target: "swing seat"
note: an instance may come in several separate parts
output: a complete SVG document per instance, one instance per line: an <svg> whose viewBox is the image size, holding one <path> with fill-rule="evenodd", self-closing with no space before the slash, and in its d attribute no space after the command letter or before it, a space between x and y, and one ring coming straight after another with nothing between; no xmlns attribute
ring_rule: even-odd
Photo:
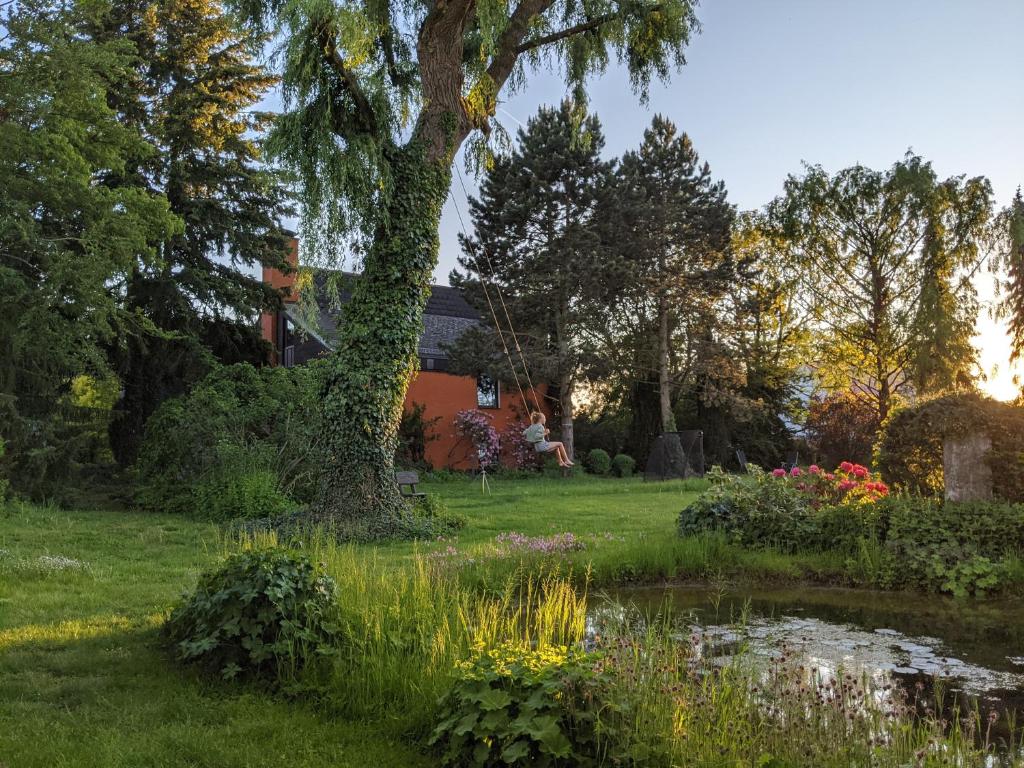
<svg viewBox="0 0 1024 768"><path fill-rule="evenodd" d="M418 473L414 471L397 471L395 474L395 479L401 494L405 498L421 498L426 497L427 493L417 491L417 486L420 481Z"/></svg>

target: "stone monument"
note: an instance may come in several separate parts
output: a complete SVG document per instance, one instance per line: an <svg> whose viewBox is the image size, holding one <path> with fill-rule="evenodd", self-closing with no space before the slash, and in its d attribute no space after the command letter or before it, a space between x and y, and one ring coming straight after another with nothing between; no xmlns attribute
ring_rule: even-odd
<svg viewBox="0 0 1024 768"><path fill-rule="evenodd" d="M945 498L950 501L959 502L992 500L993 496L992 470L986 459L992 445L989 436L983 433L975 433L961 437L948 437L944 440L943 451L943 462Z"/></svg>

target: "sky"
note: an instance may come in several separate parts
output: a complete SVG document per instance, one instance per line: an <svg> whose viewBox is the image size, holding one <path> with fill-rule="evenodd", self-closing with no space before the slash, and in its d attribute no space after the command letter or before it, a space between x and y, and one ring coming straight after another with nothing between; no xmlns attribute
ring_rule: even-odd
<svg viewBox="0 0 1024 768"><path fill-rule="evenodd" d="M724 180L731 200L742 210L759 208L781 193L783 180L807 161L833 171L858 163L877 169L889 167L911 149L931 162L940 177L963 174L990 178L999 208L1008 204L1024 175L1024 0L704 0L697 10L703 28L687 50L687 64L665 84L654 84L646 106L631 91L624 70L614 67L590 84L591 109L602 121L609 158L638 145L654 114L663 114L688 133L715 176ZM988 376L987 391L1000 398L1015 397L1006 331L983 311L976 340ZM543 104L556 104L566 93L565 85L555 73L539 72L528 78L528 88L499 105L498 120L512 132ZM435 280L443 285L459 254L457 205L466 217L465 201L457 177L441 223L441 252ZM975 280L981 299L991 301L993 277L982 269ZM472 194L477 183L461 169Z"/></svg>

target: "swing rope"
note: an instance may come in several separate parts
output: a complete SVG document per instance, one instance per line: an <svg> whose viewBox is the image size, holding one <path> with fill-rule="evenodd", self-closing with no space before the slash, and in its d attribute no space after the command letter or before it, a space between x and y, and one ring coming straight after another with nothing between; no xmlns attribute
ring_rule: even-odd
<svg viewBox="0 0 1024 768"><path fill-rule="evenodd" d="M492 279L488 280L483 271L479 255L474 255L473 261L476 267L490 312L507 360L512 371L517 388L524 404L529 408L529 402L522 387L516 366L513 360L487 284L490 283L497 296L502 308L514 348L518 354L537 411L542 411L527 363L512 322L508 308L500 288ZM453 195L449 189L449 196L456 211L464 237L468 241L467 228L460 209ZM479 249L487 263L488 269L493 279L494 270L493 264L485 248L481 245ZM469 199L468 191L464 182L460 169L456 166L455 170L466 199Z"/></svg>

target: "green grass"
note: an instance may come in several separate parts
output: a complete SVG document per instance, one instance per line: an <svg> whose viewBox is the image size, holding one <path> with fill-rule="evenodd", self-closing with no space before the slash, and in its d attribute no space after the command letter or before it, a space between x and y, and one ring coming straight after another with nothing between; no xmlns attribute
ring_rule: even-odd
<svg viewBox="0 0 1024 768"><path fill-rule="evenodd" d="M215 527L172 516L131 512L87 512L12 505L0 512L0 767L47 766L419 766L431 763L399 737L399 730L424 727L415 717L370 706L330 710L256 691L201 681L173 665L159 646L157 628L182 591L192 587L199 572L219 560L228 545ZM679 540L675 532L676 515L704 487L700 482L645 483L641 480L511 480L497 477L486 496L472 479L426 485L469 521L452 545L470 556L491 551L496 534L514 530L532 536L571 531L590 543L559 566L579 577L589 569L595 586L623 580L690 579L716 575L785 579L838 577L843 567L825 557L803 558L742 551L715 537ZM378 592L413 555L448 545L428 543L339 550L330 555L335 574L354 580L350 557L373 560ZM361 700L371 702L377 685L426 711L443 680L433 677L425 689L413 690L393 673L398 667L390 661L378 670L360 670ZM527 558L468 569L462 578L500 591L513 571L546 567ZM414 582L394 585L392 613L429 603ZM460 616L461 605L444 603L438 621ZM359 617L374 615L368 603L352 615ZM385 642L368 634L362 639L371 646ZM451 630L462 645L471 636ZM78 561L60 566L57 556Z"/></svg>
<svg viewBox="0 0 1024 768"><path fill-rule="evenodd" d="M262 693L204 683L172 666L157 642L157 628L172 603L221 552L217 533L213 527L166 516L111 512L69 512L25 506L0 512L0 677L0 764L6 768L44 766L235 766L244 767L430 765L428 761L377 724L332 718L300 703L283 701ZM56 570L40 565L38 557L60 555L86 563L86 569Z"/></svg>

